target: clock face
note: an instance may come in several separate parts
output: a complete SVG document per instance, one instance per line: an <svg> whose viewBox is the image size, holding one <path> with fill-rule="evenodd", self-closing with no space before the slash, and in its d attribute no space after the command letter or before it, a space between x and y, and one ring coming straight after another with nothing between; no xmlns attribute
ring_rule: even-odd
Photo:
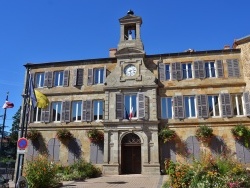
<svg viewBox="0 0 250 188"><path fill-rule="evenodd" d="M136 74L137 70L135 66L130 64L128 65L124 68L124 72L126 76L134 76Z"/></svg>

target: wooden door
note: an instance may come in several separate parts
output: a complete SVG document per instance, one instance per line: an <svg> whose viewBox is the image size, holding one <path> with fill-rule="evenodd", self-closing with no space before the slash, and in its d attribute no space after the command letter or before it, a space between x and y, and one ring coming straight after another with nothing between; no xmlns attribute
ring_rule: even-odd
<svg viewBox="0 0 250 188"><path fill-rule="evenodd" d="M122 174L140 174L141 172L141 146L135 145L123 145L122 150Z"/></svg>

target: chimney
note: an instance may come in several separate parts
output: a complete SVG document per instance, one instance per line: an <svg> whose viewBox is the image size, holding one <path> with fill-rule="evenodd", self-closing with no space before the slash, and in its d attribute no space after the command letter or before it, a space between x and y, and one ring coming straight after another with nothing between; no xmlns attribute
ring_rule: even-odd
<svg viewBox="0 0 250 188"><path fill-rule="evenodd" d="M115 52L116 54L117 50L116 48L110 48L109 51L109 57L115 57Z"/></svg>
<svg viewBox="0 0 250 188"><path fill-rule="evenodd" d="M230 45L224 45L224 50L230 49Z"/></svg>

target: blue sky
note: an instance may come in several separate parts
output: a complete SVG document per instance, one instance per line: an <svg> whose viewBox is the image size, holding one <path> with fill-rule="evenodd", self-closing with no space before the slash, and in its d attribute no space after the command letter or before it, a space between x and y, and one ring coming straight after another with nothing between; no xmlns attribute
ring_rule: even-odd
<svg viewBox="0 0 250 188"><path fill-rule="evenodd" d="M118 19L126 15L127 11L132 8L136 15L142 17L143 22L141 30L141 37L145 47L146 54L154 54L180 52L192 48L197 51L204 50L214 50L221 49L227 44L232 45L234 39L238 39L250 34L250 26L249 22L250 18L249 10L250 4L250 0L202 0L171 0L125 0L121 1L109 0L27 0L23 1L17 0L0 0L0 61L1 65L0 72L0 100L3 104L5 100L7 91L9 94L9 100L15 104L15 107L7 110L6 131L12 126L12 118L22 103L22 93L24 82L25 69L23 65L27 63L37 63L109 57L109 48L116 48L119 41L119 24ZM0 108L0 115L4 114L4 109ZM2 119L0 119L0 124L2 124Z"/></svg>

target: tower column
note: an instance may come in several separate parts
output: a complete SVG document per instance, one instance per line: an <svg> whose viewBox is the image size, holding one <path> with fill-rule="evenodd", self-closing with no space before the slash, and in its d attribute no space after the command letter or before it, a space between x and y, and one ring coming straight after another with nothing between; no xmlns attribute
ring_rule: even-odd
<svg viewBox="0 0 250 188"><path fill-rule="evenodd" d="M140 32L140 23L136 23L136 39L140 39L141 38L140 35L141 35Z"/></svg>

